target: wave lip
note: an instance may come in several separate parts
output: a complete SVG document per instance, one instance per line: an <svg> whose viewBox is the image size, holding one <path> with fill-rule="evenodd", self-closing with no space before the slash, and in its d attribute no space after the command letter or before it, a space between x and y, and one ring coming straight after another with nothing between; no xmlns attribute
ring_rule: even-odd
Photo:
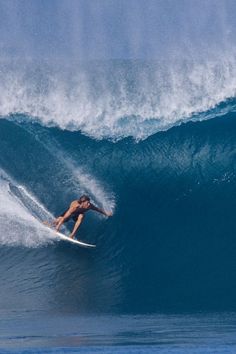
<svg viewBox="0 0 236 354"><path fill-rule="evenodd" d="M130 136L139 140L171 127L190 120L200 120L209 116L212 109L216 111L222 104L226 106L226 102L235 99L236 75L236 60L233 54L225 53L224 57L189 60L183 59L166 63L162 62L114 61L97 63L92 61L85 67L59 68L44 64L27 63L21 66L21 72L13 66L1 63L0 79L0 90L1 96L0 115L4 117L10 114L23 113L27 115L28 121L37 121L46 126L56 126L62 129L74 131L79 130L86 135L99 139L110 139L117 140Z"/></svg>

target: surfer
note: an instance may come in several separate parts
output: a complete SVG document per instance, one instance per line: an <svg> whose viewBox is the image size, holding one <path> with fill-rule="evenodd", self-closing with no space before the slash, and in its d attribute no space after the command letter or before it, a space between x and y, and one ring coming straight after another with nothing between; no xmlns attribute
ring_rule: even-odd
<svg viewBox="0 0 236 354"><path fill-rule="evenodd" d="M73 239L75 236L85 216L84 214L89 210L93 210L102 214L109 217L112 216L112 212L107 212L97 207L90 202L90 198L88 196L84 195L77 200L73 201L68 209L53 221L53 224L58 232L62 224L72 219L75 223L73 230L70 235L69 237Z"/></svg>

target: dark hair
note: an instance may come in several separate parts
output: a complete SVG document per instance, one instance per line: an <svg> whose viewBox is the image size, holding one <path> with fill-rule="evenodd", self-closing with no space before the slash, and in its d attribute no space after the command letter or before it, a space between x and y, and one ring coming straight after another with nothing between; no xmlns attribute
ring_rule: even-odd
<svg viewBox="0 0 236 354"><path fill-rule="evenodd" d="M79 198L79 202L90 201L90 199L87 195L83 195Z"/></svg>

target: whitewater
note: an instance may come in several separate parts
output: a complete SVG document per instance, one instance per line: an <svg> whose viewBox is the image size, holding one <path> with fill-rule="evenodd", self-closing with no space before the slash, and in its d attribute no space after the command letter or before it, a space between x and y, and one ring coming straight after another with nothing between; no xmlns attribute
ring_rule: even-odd
<svg viewBox="0 0 236 354"><path fill-rule="evenodd" d="M19 60L9 66L3 61L0 65L1 91L0 108L0 116L5 117L12 114L23 113L27 116L29 121L37 121L46 126L53 126L73 131L78 130L93 138L118 140L130 136L137 140L144 139L158 132L191 120L200 120L209 118L208 112L235 97L236 57L234 53L227 52L222 56L218 57L212 56L206 60L189 59L162 61L105 61L93 61L88 64L65 66L56 63L52 65L44 62L30 61L23 63Z"/></svg>

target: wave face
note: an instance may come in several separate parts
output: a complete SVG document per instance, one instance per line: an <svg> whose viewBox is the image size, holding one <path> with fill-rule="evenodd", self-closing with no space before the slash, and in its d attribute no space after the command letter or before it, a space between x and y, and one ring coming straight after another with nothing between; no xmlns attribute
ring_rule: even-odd
<svg viewBox="0 0 236 354"><path fill-rule="evenodd" d="M234 286L236 263L236 226L235 222L236 194L236 174L235 167L236 129L234 105L232 99L207 112L205 116L216 118L202 122L192 122L152 135L145 140L136 141L130 137L115 142L108 139L96 140L77 131L64 130L37 123L32 116L21 114L13 114L0 120L0 196L1 200L0 223L1 283L0 294L2 307L6 309L22 307L27 310L36 310L94 313L101 312L134 313L187 310L234 310L236 291ZM98 244L95 251L81 249L56 241L53 233L42 225L38 220L49 219L65 210L70 201L79 197L83 193L87 193L97 205L113 212L113 217L108 219L91 212L81 227L79 235L82 240ZM216 117L218 112L226 112L224 116Z"/></svg>

